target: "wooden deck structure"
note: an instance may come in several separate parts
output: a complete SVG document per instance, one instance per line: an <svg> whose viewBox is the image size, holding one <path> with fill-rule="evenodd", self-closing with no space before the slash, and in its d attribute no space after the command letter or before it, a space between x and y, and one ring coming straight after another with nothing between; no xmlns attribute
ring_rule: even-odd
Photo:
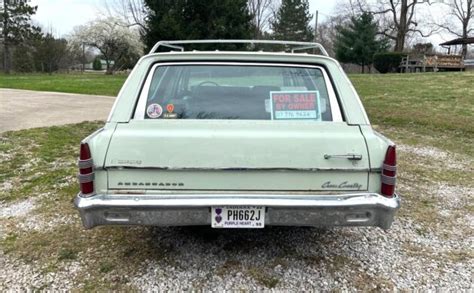
<svg viewBox="0 0 474 293"><path fill-rule="evenodd" d="M402 61L399 67L401 72L426 72L433 71L431 72L444 71L463 71L467 69L474 69L474 59L469 59L463 60L463 56L459 55L451 54L451 46L474 44L474 37L469 37L465 38L458 38L439 44L448 50L447 54L436 54L414 55L408 55L402 59Z"/></svg>
<svg viewBox="0 0 474 293"><path fill-rule="evenodd" d="M466 46L468 49L469 45L470 45L474 44L474 37L468 37L464 38L459 38L448 41L440 44L440 45L448 49L448 54L450 54L452 45L456 47L455 48L459 45ZM474 70L474 58L468 59L467 58L463 60L465 66L464 70Z"/></svg>
<svg viewBox="0 0 474 293"><path fill-rule="evenodd" d="M400 66L400 71L405 73L412 72L427 72L450 71L463 71L465 68L465 66L461 55L453 55L431 54L425 55L408 55L402 59Z"/></svg>

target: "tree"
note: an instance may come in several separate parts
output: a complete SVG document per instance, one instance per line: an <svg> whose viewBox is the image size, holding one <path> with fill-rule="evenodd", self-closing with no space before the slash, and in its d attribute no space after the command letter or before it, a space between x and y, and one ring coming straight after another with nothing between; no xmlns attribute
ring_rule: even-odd
<svg viewBox="0 0 474 293"><path fill-rule="evenodd" d="M98 55L94 60L93 63L93 70L102 70L102 66L101 59Z"/></svg>
<svg viewBox="0 0 474 293"><path fill-rule="evenodd" d="M73 43L77 46L89 46L97 49L102 55L106 62L106 74L112 74L116 69L121 67L120 59L122 61L125 57L133 59L136 61L143 52L143 49L138 32L128 28L120 19L114 18L108 18L92 21L85 25L74 28L74 31L70 38Z"/></svg>
<svg viewBox="0 0 474 293"><path fill-rule="evenodd" d="M387 41L384 39L377 39L377 33L378 29L377 25L374 21L373 16L369 13L364 13L358 17L351 17L350 23L346 26L339 26L337 29L338 34L336 35L335 46L336 58L342 62L347 63L352 63L360 65L363 74L366 65L372 64L374 54L381 52L386 51L388 47Z"/></svg>
<svg viewBox="0 0 474 293"><path fill-rule="evenodd" d="M1 34L3 42L3 67L6 74L10 73L11 66L10 61L11 48L23 42L39 29L31 25L30 20L31 16L35 14L38 6L32 6L28 5L26 0L16 0L18 1L3 0L2 4L2 13L0 13L1 27L2 32Z"/></svg>
<svg viewBox="0 0 474 293"><path fill-rule="evenodd" d="M104 0L104 5L106 12L107 17L119 18L129 27L138 26L141 33L145 28L145 18L147 14L147 11L143 0Z"/></svg>
<svg viewBox="0 0 474 293"><path fill-rule="evenodd" d="M17 72L26 73L33 72L34 70L34 59L32 55L32 51L30 47L26 44L19 44L14 48L13 52L12 61L13 69Z"/></svg>
<svg viewBox="0 0 474 293"><path fill-rule="evenodd" d="M350 20L350 16L343 14L339 15L333 16L328 17L320 23L318 25L317 29L318 29L316 41L323 45L326 50L330 56L335 56L334 41L336 38L337 32L337 28L342 25L344 25Z"/></svg>
<svg viewBox="0 0 474 293"><path fill-rule="evenodd" d="M313 41L314 37L313 31L310 24L312 16L309 12L309 5L308 0L282 0L282 3L275 15L273 20L271 23L271 27L273 31L274 38L277 39L297 41Z"/></svg>
<svg viewBox="0 0 474 293"><path fill-rule="evenodd" d="M145 0L146 7L149 14L146 19L146 29L143 38L147 48L150 49L157 42L161 40L194 39L246 39L251 37L250 25L251 19L246 0L209 0L205 1L197 0ZM207 46L202 46L198 48L204 48Z"/></svg>
<svg viewBox="0 0 474 293"><path fill-rule="evenodd" d="M52 33L47 33L41 35L35 42L35 49L33 55L35 63L36 70L43 72L51 73L58 70L68 63L64 60L68 57L68 45L65 39L58 38L58 39L53 36Z"/></svg>
<svg viewBox="0 0 474 293"><path fill-rule="evenodd" d="M474 0L454 0L445 3L449 9L449 17L444 17L445 21L437 26L448 32L460 38L467 38L474 30ZM463 44L461 53L464 59L466 58L467 52L467 44Z"/></svg>
<svg viewBox="0 0 474 293"><path fill-rule="evenodd" d="M422 30L419 23L415 18L417 9L415 8L421 4L427 3L427 4L431 5L430 0L379 0L373 4L368 4L368 2L364 0L348 0L354 11L370 13L377 17L377 21L380 28L379 33L394 42L394 52L401 52L405 49L407 37L413 34L418 34L424 37L428 37L436 31L431 28L427 31Z"/></svg>
<svg viewBox="0 0 474 293"><path fill-rule="evenodd" d="M252 17L251 24L252 22L253 38L256 39L262 39L269 26L272 15L274 12L274 6L275 2L271 0L248 0L248 6L249 12Z"/></svg>

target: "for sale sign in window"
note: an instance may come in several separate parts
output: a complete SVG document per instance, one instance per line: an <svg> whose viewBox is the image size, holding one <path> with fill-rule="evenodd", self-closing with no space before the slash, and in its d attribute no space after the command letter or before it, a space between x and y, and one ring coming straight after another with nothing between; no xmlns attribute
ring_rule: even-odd
<svg viewBox="0 0 474 293"><path fill-rule="evenodd" d="M272 120L312 120L321 121L321 112L319 92L317 91L280 91L276 92L270 92L271 104L271 116Z"/></svg>

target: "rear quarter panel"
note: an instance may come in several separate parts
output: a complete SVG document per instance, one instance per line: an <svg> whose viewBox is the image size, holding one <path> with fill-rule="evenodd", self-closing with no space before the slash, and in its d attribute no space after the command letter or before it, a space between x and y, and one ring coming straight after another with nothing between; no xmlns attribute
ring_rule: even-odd
<svg viewBox="0 0 474 293"><path fill-rule="evenodd" d="M83 139L81 143L88 143L92 156L94 167L94 177L95 175L94 186L96 193L106 193L108 188L107 183L107 173L104 169L105 160L110 140L114 131L116 127L116 123L106 123L103 128L99 129L84 139Z"/></svg>
<svg viewBox="0 0 474 293"><path fill-rule="evenodd" d="M369 175L369 185L368 189L372 192L380 192L381 180L381 169L384 161L388 146L396 144L387 138L373 129L371 126L366 125L364 126L360 126L362 132L366 140L369 156L369 163L371 171Z"/></svg>

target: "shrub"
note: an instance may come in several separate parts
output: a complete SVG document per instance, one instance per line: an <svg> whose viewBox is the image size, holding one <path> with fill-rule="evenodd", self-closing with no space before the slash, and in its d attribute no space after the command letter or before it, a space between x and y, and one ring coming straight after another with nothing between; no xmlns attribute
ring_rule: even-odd
<svg viewBox="0 0 474 293"><path fill-rule="evenodd" d="M101 59L98 57L96 57L93 62L93 70L102 70L102 66Z"/></svg>
<svg viewBox="0 0 474 293"><path fill-rule="evenodd" d="M381 73L399 72L399 66L402 60L402 58L406 56L406 54L398 52L388 52L386 53L376 53L373 58L373 64L376 69Z"/></svg>

